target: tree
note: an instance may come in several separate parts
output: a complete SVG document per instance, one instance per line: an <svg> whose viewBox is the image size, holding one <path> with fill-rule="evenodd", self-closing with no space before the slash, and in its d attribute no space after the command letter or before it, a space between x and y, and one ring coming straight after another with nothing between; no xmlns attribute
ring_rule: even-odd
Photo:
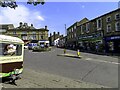
<svg viewBox="0 0 120 90"><path fill-rule="evenodd" d="M0 0L0 6L3 7L7 7L14 8L14 10L17 6L18 8L18 6L16 2L16 0ZM35 6L39 4L43 5L45 3L44 0L28 0L27 3L28 4L33 4Z"/></svg>

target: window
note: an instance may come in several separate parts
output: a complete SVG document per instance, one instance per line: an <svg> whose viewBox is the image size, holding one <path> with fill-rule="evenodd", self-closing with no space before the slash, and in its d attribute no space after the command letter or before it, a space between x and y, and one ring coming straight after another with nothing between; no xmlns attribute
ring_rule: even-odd
<svg viewBox="0 0 120 90"><path fill-rule="evenodd" d="M69 29L69 34L71 31L71 29Z"/></svg>
<svg viewBox="0 0 120 90"><path fill-rule="evenodd" d="M106 18L106 22L110 22L111 21L111 17L110 16Z"/></svg>
<svg viewBox="0 0 120 90"><path fill-rule="evenodd" d="M76 38L76 33L74 33L74 37Z"/></svg>
<svg viewBox="0 0 120 90"><path fill-rule="evenodd" d="M28 39L27 36L21 36L22 38L22 40L27 40Z"/></svg>
<svg viewBox="0 0 120 90"><path fill-rule="evenodd" d="M80 26L81 34L83 34L83 28L84 27Z"/></svg>
<svg viewBox="0 0 120 90"><path fill-rule="evenodd" d="M36 34L36 32L32 32L32 34Z"/></svg>
<svg viewBox="0 0 120 90"><path fill-rule="evenodd" d="M111 24L108 24L107 27L107 32L110 32L111 30Z"/></svg>
<svg viewBox="0 0 120 90"><path fill-rule="evenodd" d="M41 36L41 39L43 39L43 36Z"/></svg>
<svg viewBox="0 0 120 90"><path fill-rule="evenodd" d="M73 32L73 27L72 30L71 32Z"/></svg>
<svg viewBox="0 0 120 90"><path fill-rule="evenodd" d="M13 34L16 35L16 32L14 30Z"/></svg>
<svg viewBox="0 0 120 90"><path fill-rule="evenodd" d="M36 38L36 32L32 32L33 35L32 38L34 41Z"/></svg>
<svg viewBox="0 0 120 90"><path fill-rule="evenodd" d="M74 27L74 31L76 28L76 24Z"/></svg>
<svg viewBox="0 0 120 90"><path fill-rule="evenodd" d="M86 26L86 32L88 33L89 32L89 28L90 26L89 25L91 24L87 23Z"/></svg>
<svg viewBox="0 0 120 90"><path fill-rule="evenodd" d="M120 19L120 14L119 13L115 15L115 19L117 20Z"/></svg>
<svg viewBox="0 0 120 90"><path fill-rule="evenodd" d="M116 23L115 24L116 31L120 31L120 22L118 22Z"/></svg>
<svg viewBox="0 0 120 90"><path fill-rule="evenodd" d="M23 31L22 34L27 34L27 32L25 31Z"/></svg>
<svg viewBox="0 0 120 90"><path fill-rule="evenodd" d="M29 38L31 40L33 40L33 36L31 34Z"/></svg>
<svg viewBox="0 0 120 90"><path fill-rule="evenodd" d="M37 39L36 38L36 35L32 35L31 38L33 40Z"/></svg>
<svg viewBox="0 0 120 90"><path fill-rule="evenodd" d="M2 43L0 43L0 56L21 56L22 54L22 45L16 44Z"/></svg>
<svg viewBox="0 0 120 90"><path fill-rule="evenodd" d="M101 29L102 25L102 21L103 20L99 19L97 21L97 28L98 30Z"/></svg>
<svg viewBox="0 0 120 90"><path fill-rule="evenodd" d="M71 38L73 38L73 34L72 33Z"/></svg>
<svg viewBox="0 0 120 90"><path fill-rule="evenodd" d="M67 34L69 34L69 30L67 30Z"/></svg>

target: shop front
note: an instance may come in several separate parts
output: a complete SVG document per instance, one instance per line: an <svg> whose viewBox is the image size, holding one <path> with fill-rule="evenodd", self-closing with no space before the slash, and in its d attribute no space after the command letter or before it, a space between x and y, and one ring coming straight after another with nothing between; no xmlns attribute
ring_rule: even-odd
<svg viewBox="0 0 120 90"><path fill-rule="evenodd" d="M118 36L112 36L106 37L104 38L105 44L105 49L107 53L120 53L120 35L116 35Z"/></svg>
<svg viewBox="0 0 120 90"><path fill-rule="evenodd" d="M78 41L79 45L79 47L81 50L82 51L95 52L96 52L96 49L99 49L100 53L101 51L102 53L101 46L103 43L103 38L100 36L95 36L95 34L91 34L93 35L85 35L87 36L83 35L85 36L80 36Z"/></svg>

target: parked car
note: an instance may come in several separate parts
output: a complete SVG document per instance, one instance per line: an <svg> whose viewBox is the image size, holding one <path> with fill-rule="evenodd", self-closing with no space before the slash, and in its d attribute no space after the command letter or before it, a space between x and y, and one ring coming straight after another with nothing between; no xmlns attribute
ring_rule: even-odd
<svg viewBox="0 0 120 90"><path fill-rule="evenodd" d="M24 44L24 49L28 49L28 45L26 44Z"/></svg>
<svg viewBox="0 0 120 90"><path fill-rule="evenodd" d="M37 46L38 41L36 40L32 40L28 45L28 49L31 50L36 46Z"/></svg>

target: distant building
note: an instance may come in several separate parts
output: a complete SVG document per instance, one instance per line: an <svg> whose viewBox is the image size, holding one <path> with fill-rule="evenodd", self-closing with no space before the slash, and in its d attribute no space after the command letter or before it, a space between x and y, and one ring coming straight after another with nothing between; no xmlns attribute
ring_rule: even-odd
<svg viewBox="0 0 120 90"><path fill-rule="evenodd" d="M53 46L57 44L54 42L58 42L59 38L60 38L64 35L60 35L60 33L59 32L55 33L57 32L53 32L53 36L50 32L49 42L50 40L50 45Z"/></svg>
<svg viewBox="0 0 120 90"><path fill-rule="evenodd" d="M0 26L0 34L5 34L6 33L8 29L13 29L14 28L13 24L3 24L1 25Z"/></svg>
<svg viewBox="0 0 120 90"><path fill-rule="evenodd" d="M71 48L76 47L78 43L78 38L81 33L80 28L79 26L89 21L87 18L85 18L81 20L77 22L76 22L69 27L67 29L67 42L66 42L68 47Z"/></svg>
<svg viewBox="0 0 120 90"><path fill-rule="evenodd" d="M66 48L66 46L67 36L62 37L60 38L58 43L58 47L62 48Z"/></svg>
<svg viewBox="0 0 120 90"><path fill-rule="evenodd" d="M0 28L1 26L3 30L5 30L7 31L3 33L6 35L8 35L17 37L21 38L25 43L26 41L26 43L31 41L32 40L48 40L48 32L50 30L48 30L46 25L45 28L36 29L33 25L32 23L29 27L27 23L24 23L24 25L21 21L19 24L19 27L15 28L14 28L13 24L7 24L3 25L5 24L1 25L0 24Z"/></svg>

